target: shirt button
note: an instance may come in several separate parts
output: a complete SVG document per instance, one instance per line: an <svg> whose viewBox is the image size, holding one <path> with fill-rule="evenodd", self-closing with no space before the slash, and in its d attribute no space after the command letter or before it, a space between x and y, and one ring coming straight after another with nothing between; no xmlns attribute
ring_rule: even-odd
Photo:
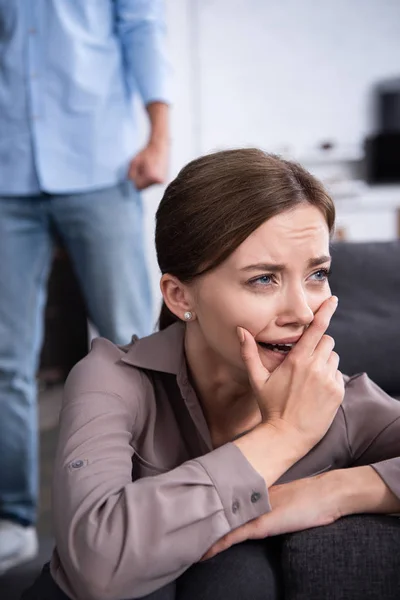
<svg viewBox="0 0 400 600"><path fill-rule="evenodd" d="M256 503L261 497L261 494L258 492L253 492L251 496L251 501L252 503Z"/></svg>
<svg viewBox="0 0 400 600"><path fill-rule="evenodd" d="M36 29L34 28L30 28L29 30L28 28L28 33L31 35L35 35L36 33Z"/></svg>
<svg viewBox="0 0 400 600"><path fill-rule="evenodd" d="M238 502L237 500L233 502L232 507L232 511L235 515L238 511L240 506L239 500Z"/></svg>

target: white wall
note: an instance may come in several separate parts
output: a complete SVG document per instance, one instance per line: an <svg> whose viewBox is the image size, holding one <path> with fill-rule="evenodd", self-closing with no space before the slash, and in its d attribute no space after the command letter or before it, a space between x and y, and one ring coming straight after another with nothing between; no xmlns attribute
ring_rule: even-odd
<svg viewBox="0 0 400 600"><path fill-rule="evenodd" d="M359 147L369 128L367 97L373 82L400 74L400 0L167 0L170 54L174 69L174 103L172 119L172 151L170 175L174 176L179 168L196 155L216 148L246 145L254 145L278 152L288 146L293 154L303 154L322 140L330 139L346 146ZM163 189L155 188L145 193L147 248L154 292L157 297L159 275L154 252L154 214Z"/></svg>
<svg viewBox="0 0 400 600"><path fill-rule="evenodd" d="M201 66L203 149L244 144L252 144L273 149L288 145L300 154L320 140L332 139L344 144L358 144L368 130L367 95L371 85L380 78L400 74L400 0L200 0Z"/></svg>
<svg viewBox="0 0 400 600"><path fill-rule="evenodd" d="M192 29L190 9L190 0L167 0L168 42L170 59L173 67L172 93L174 100L172 111L171 136L172 144L170 161L169 178L173 178L181 167L201 152L195 141L196 113L194 109L193 78L191 46ZM154 244L154 216L164 190L164 186L154 186L143 194L145 213L146 245L146 253L151 276L151 280L155 302L154 313L154 320L158 316L160 299L159 284L160 275L156 259ZM142 135L144 140L146 133L146 118L143 113L142 122Z"/></svg>

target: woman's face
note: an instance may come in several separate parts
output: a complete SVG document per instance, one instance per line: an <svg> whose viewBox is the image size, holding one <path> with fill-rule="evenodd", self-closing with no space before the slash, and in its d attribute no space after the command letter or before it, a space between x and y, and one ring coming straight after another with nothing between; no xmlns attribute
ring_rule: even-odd
<svg viewBox="0 0 400 600"><path fill-rule="evenodd" d="M313 319L315 313L325 299L331 295L327 277L330 267L328 227L322 214L318 209L308 204L302 204L298 208L271 218L250 235L222 265L194 282L191 287L197 326L207 348L219 359L233 367L244 369L236 330L237 326L245 327L258 342L259 353L265 367L271 372L285 359L287 348L277 348L276 344L296 343ZM261 344L274 344L271 348Z"/></svg>

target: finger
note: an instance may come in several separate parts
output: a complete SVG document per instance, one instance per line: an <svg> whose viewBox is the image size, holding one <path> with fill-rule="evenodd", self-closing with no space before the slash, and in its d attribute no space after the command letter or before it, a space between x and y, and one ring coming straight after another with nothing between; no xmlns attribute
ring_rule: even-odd
<svg viewBox="0 0 400 600"><path fill-rule="evenodd" d="M240 342L242 359L245 364L249 378L250 383L255 390L260 390L268 379L270 375L269 371L264 366L261 360L256 342L252 334L242 327L237 327L237 332Z"/></svg>
<svg viewBox="0 0 400 600"><path fill-rule="evenodd" d="M159 184L163 183L164 179L157 165L148 161L145 166L145 172L147 177L150 184Z"/></svg>
<svg viewBox="0 0 400 600"><path fill-rule="evenodd" d="M138 190L142 190L149 186L151 184L150 183L146 169L144 164L139 164L137 169L135 182Z"/></svg>
<svg viewBox="0 0 400 600"><path fill-rule="evenodd" d="M141 187L142 190L147 188L151 186L152 185L160 183L161 182L157 179L153 177L152 177L147 176L143 177L140 183Z"/></svg>
<svg viewBox="0 0 400 600"><path fill-rule="evenodd" d="M329 371L333 374L335 374L338 370L340 359L339 355L335 352L332 352L327 363Z"/></svg>
<svg viewBox="0 0 400 600"><path fill-rule="evenodd" d="M342 372L338 370L337 369L335 377L337 382L343 389L344 392L345 384Z"/></svg>
<svg viewBox="0 0 400 600"><path fill-rule="evenodd" d="M137 179L136 186L139 191L141 191L145 189L151 185L151 181L150 183L147 178L142 176L139 176Z"/></svg>
<svg viewBox="0 0 400 600"><path fill-rule="evenodd" d="M314 356L319 362L324 363L328 362L332 354L332 352L335 346L335 340L331 336L324 334L318 344L314 352Z"/></svg>
<svg viewBox="0 0 400 600"><path fill-rule="evenodd" d="M215 543L200 560L200 562L211 559L212 558L218 554L226 550L231 546L225 538L222 538L222 539Z"/></svg>
<svg viewBox="0 0 400 600"><path fill-rule="evenodd" d="M264 515L263 520L263 524L262 539L269 537L271 537L285 533L287 533L287 525L285 517L285 511L281 511L277 509L269 513ZM248 539L261 539L255 530L249 537Z"/></svg>
<svg viewBox="0 0 400 600"><path fill-rule="evenodd" d="M232 531L223 537L214 544L207 552L202 558L201 561L209 559L226 550L232 546L236 544L240 543L248 539L249 535L247 524L245 524Z"/></svg>
<svg viewBox="0 0 400 600"><path fill-rule="evenodd" d="M338 301L337 296L332 296L324 302L316 313L312 322L295 346L291 351L292 356L301 354L302 355L311 356L314 352L318 344L328 327L331 319L337 307Z"/></svg>
<svg viewBox="0 0 400 600"><path fill-rule="evenodd" d="M212 558L218 553L215 548L215 546L213 546L201 557L199 562L203 562Z"/></svg>
<svg viewBox="0 0 400 600"><path fill-rule="evenodd" d="M142 190L156 183L160 183L160 179L156 175L154 171L151 166L146 159L141 160L137 170L137 175L136 182L138 189Z"/></svg>

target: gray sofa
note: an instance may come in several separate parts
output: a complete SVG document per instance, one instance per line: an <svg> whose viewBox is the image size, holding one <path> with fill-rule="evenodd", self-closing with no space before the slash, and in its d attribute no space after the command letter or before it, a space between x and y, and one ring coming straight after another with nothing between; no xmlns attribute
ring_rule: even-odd
<svg viewBox="0 0 400 600"><path fill-rule="evenodd" d="M340 356L340 370L350 376L365 371L379 386L392 396L400 398L400 241L384 243L354 243L338 242L331 247L332 259L331 291L339 297L339 305L328 331L336 341L335 349ZM312 599L331 600L385 600L400 598L400 519L376 515L359 515L345 518L330 526L293 534L287 537L283 545L282 562L285 574L284 584L285 596L291 600L308 600ZM330 564L335 564L335 570L325 567Z"/></svg>
<svg viewBox="0 0 400 600"><path fill-rule="evenodd" d="M332 292L339 297L339 305L329 330L336 342L336 349L340 357L340 368L342 372L351 375L364 371L383 389L392 396L400 398L400 240L391 242L347 243L342 242L334 244L331 249L333 259L331 281Z"/></svg>

